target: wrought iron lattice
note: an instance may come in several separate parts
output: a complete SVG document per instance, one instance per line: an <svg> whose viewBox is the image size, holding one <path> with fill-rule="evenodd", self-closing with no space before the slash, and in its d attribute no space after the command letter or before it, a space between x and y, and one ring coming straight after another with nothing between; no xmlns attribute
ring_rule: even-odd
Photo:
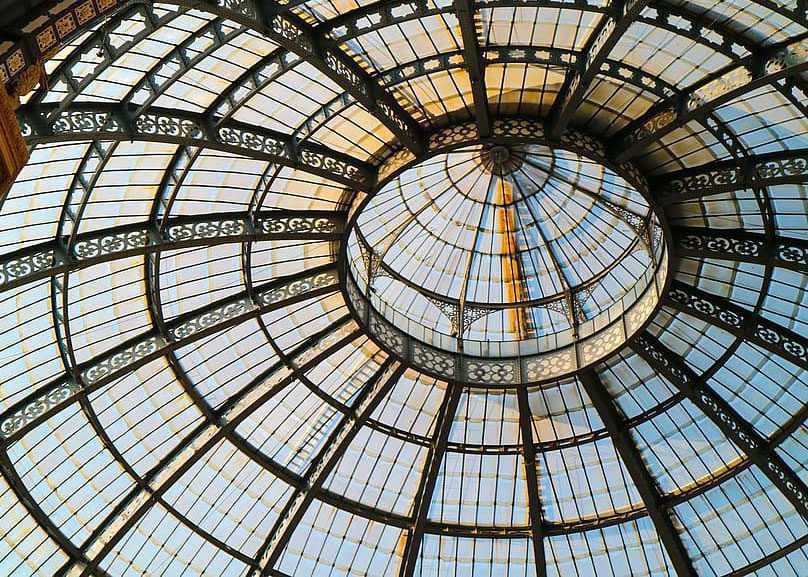
<svg viewBox="0 0 808 577"><path fill-rule="evenodd" d="M745 159L718 161L695 167L650 178L649 185L660 202L664 204L728 192L784 184L798 184L808 182L808 150L791 150L781 152L751 156Z"/></svg>
<svg viewBox="0 0 808 577"><path fill-rule="evenodd" d="M637 338L632 348L707 415L718 427L771 481L783 494L801 515L808 516L808 488L796 474L775 451L771 443L765 439L720 396L716 393L691 369L687 365L683 359L667 348L652 335L647 332Z"/></svg>
<svg viewBox="0 0 808 577"><path fill-rule="evenodd" d="M648 144L661 138L693 120L701 117L742 94L789 76L798 76L808 69L808 39L800 39L767 49L766 54L749 56L737 64L733 64L718 73L713 77L701 82L679 95L655 107L644 116L635 120L614 138L614 145L619 151L616 155L616 161L627 160L639 154Z"/></svg>
<svg viewBox="0 0 808 577"><path fill-rule="evenodd" d="M808 339L769 320L726 299L675 280L665 299L665 303L723 328L742 338L748 339L758 345L808 370Z"/></svg>
<svg viewBox="0 0 808 577"><path fill-rule="evenodd" d="M289 136L263 128L231 121L219 123L203 115L153 107L132 120L133 109L120 105L104 105L95 103L88 105L77 105L62 112L52 121L47 120L49 106L21 107L18 114L24 137L31 144L77 140L139 140L177 143L181 145L205 147L269 161L321 175L360 190L369 190L373 182L373 169L350 157L313 144L294 145Z"/></svg>
<svg viewBox="0 0 808 577"><path fill-rule="evenodd" d="M103 231L77 234L69 253L57 241L32 246L4 256L0 262L0 288L5 290L44 278L82 269L107 261L156 252L177 250L190 247L264 240L338 240L345 225L345 214L341 212L315 211L279 211L260 211L254 215L242 213L224 213L167 219L164 234L160 236L153 235L149 223L130 225Z"/></svg>
<svg viewBox="0 0 808 577"><path fill-rule="evenodd" d="M599 74L601 67L612 50L626 31L650 2L649 0L629 0L611 3L613 12L601 20L597 28L593 31L581 56L567 75L563 86L554 104L554 109L550 116L552 119L549 132L553 138L561 138L573 114L583 100L593 79Z"/></svg>
<svg viewBox="0 0 808 577"><path fill-rule="evenodd" d="M740 229L715 229L688 227L677 227L672 230L676 252L682 256L701 258L712 258L722 260L734 260L764 264L770 263L776 266L804 272L808 270L808 243L803 239L780 237L769 239L765 235Z"/></svg>
<svg viewBox="0 0 808 577"><path fill-rule="evenodd" d="M151 0L128 2L113 0L45 1L41 18L0 49L0 78L12 91L25 69L85 30L90 30L23 109L33 143L96 139L86 158L91 163L108 155L100 138L119 143L133 138L180 144L164 177L150 221L87 234L77 232L95 172L78 168L57 239L0 258L0 289L13 289L35 280L52 277L54 329L69 336L64 275L113 259L142 255L153 264L163 251L264 240L339 240L345 216L316 223L308 211L297 223L273 217L262 221L260 192L254 193L249 212L175 219L171 208L196 160L208 148L270 161L257 186L269 190L276 165L297 167L354 189L375 190L375 183L424 158L421 130L401 105L410 106L407 81L466 66L477 81L471 90L478 122L488 99L482 86L486 65L524 63L568 69L568 80L591 74L610 78L662 101L628 126L641 132L625 151L604 147L595 139L565 129L588 83L564 85L559 100L564 117L549 124L534 119L487 118L497 139L562 133L558 145L591 152L614 166L691 119L704 125L736 159L653 177L650 188L663 204L752 187L759 204L767 202L765 186L807 183L805 150L746 158L743 143L714 110L729 100L769 84L799 110L805 62L804 37L772 53L732 32L732 17L717 21L688 13L689 6L655 2L637 10L633 21L689 39L724 56L748 50L750 58L730 58L732 64L682 92L649 72L606 57L621 15L644 3L589 0L489 0L433 4L419 0L371 2L330 18L298 0L167 0L181 10L161 12ZM580 361L598 347L561 350L549 356L486 361L446 354L413 341L385 322L348 282L344 289L371 336L409 365L446 379L460 379L474 387L495 386L518 391L522 444L490 448L436 440L380 423L372 423L393 436L435 451L523 453L529 485L529 526L448 525L419 519L427 494L413 517L398 515L313 486L328 473L321 461L310 478L294 474L239 438L234 429L255 409L360 332L345 318L289 354L289 362L261 375L220 409L204 411L206 419L151 471L101 522L84 544L78 548L30 494L6 453L0 450L0 469L19 501L71 561L76 574L107 575L101 567L125 541L125 536L163 496L175 482L219 442L226 439L305 498L271 535L278 552L290 541L292 523L314 498L356 515L410 531L405 559L416 558L424 533L472 538L531 538L537 574L546 573L544 537L592 530L654 515L722 483L750 465L747 461L678 494L661 497L647 478L637 483L648 506L599 518L553 523L543 522L535 453L573 446L584 441L612 437L625 462L638 457L625 429L665 411L665 402L625 422L607 396L595 407L610 430L534 444L526 416L531 413L523 383L544 381L580 371ZM581 13L597 24L582 52L553 47L488 45L483 49L439 53L373 73L357 37L419 19L452 16L459 6L469 12L517 7ZM337 284L331 277L323 287L316 281L243 292L217 307L143 334L107 355L62 376L18 414L3 413L2 430L11 422L22 424L4 441L6 448L37 426L26 419L52 415L71 402L83 403L88 390L159 355L170 357L174 347L218 332L261 307L271 307ZM122 113L101 119L68 118L80 94L99 79L107 79L114 62L155 31L175 23L190 12L212 19L158 59L123 99ZM187 115L152 107L186 73L245 32L269 35L282 45L245 70L202 114ZM230 121L232 115L293 67L309 61L343 90L283 135ZM675 229L680 256L744 260L765 265L765 289L772 266L806 272L808 248L801 239L776 236L764 215L764 233ZM727 300L676 283L665 297L669 306L684 310L805 367L805 339ZM381 170L311 143L332 120L358 103L372 111L395 136L373 160L392 154ZM255 571L283 576L268 559L263 565L168 507L191 531ZM470 123L431 135L436 149L486 134ZM805 0L786 5L766 0L752 2L798 24L808 24ZM739 575L761 569L805 545L806 536L735 571ZM369 411L347 415L323 459L345 451L341 444ZM764 458L806 421L805 407L767 441ZM663 228L647 226L627 210L619 216L654 246L660 246ZM110 43L109 32L133 15L144 19L125 44ZM578 320L584 292L545 305ZM493 309L463 307L460 332ZM460 36L482 43L476 21L461 17ZM646 179L633 163L620 166L640 187ZM367 258L370 277L386 274L380 259ZM770 472L788 486L794 473L775 466ZM196 41L212 42L194 58L186 49ZM617 343L631 332L628 325L603 340ZM688 574L668 544L669 557L680 575ZM115 452L99 425L92 423L106 449ZM58 85L65 97L55 102L49 88ZM732 421L718 406L712 418ZM245 275L249 277L249 256L243 257ZM193 396L193 383L183 383L185 392ZM169 74L156 73L162 65L174 70ZM779 22L781 36L791 23ZM64 134L48 134L55 124ZM159 283L147 290L160 295ZM657 527L663 542L671 537Z"/></svg>

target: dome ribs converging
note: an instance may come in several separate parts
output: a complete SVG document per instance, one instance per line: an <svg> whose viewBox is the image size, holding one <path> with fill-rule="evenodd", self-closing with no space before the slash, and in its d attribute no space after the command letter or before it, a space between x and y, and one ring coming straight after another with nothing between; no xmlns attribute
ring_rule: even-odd
<svg viewBox="0 0 808 577"><path fill-rule="evenodd" d="M30 159L0 196L0 512L0 570L14 577L345 577L491 577L683 577L802 576L808 563L808 300L808 5L805 0L500 0L24 0L31 13L1 28L11 32L0 45L0 77Z"/></svg>

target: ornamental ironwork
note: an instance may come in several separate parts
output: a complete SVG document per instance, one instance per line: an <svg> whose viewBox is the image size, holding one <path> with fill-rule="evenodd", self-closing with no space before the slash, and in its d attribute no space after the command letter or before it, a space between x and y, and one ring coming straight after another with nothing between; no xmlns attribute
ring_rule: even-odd
<svg viewBox="0 0 808 577"><path fill-rule="evenodd" d="M81 379L80 383L74 383L73 376L67 376L19 403L0 415L0 430L4 439L19 437L41 420L48 417L80 392L88 393L115 379L120 378L167 352L187 345L210 333L263 314L298 299L338 290L338 276L334 264L315 270L272 281L265 287L257 289L257 303L253 302L249 296L241 295L204 307L196 313L189 313L170 323L166 330L167 340L151 331L133 339L111 351L81 365L78 370ZM333 338L344 336L338 331L334 331ZM332 342L329 337L323 341L325 347Z"/></svg>
<svg viewBox="0 0 808 577"><path fill-rule="evenodd" d="M360 190L370 190L374 179L374 169L350 157L310 143L293 143L290 136L257 127L251 127L229 120L221 122L201 114L184 112L180 114L173 110L152 108L130 121L134 110L127 106L98 104L77 106L62 112L52 121L47 121L48 111L54 106L21 107L17 113L25 137L32 145L69 139L80 140L91 138L110 140L149 140L175 142L181 145L213 148L273 162L321 175Z"/></svg>

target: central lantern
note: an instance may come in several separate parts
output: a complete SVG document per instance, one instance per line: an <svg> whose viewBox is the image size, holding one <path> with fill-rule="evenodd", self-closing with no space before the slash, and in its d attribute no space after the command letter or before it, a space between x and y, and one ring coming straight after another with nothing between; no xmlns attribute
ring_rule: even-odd
<svg viewBox="0 0 808 577"><path fill-rule="evenodd" d="M505 143L460 143L395 169L372 195L354 200L346 260L348 299L372 336L390 351L428 373L462 382L504 384L544 381L583 368L616 349L643 326L655 308L667 276L667 249L660 223L650 203L624 175L578 150L537 142Z"/></svg>

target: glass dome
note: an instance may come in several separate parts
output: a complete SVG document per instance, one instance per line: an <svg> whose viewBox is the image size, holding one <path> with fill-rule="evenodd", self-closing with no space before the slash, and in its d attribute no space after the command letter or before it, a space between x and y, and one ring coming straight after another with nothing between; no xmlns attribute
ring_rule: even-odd
<svg viewBox="0 0 808 577"><path fill-rule="evenodd" d="M641 193L610 169L577 153L540 144L509 146L490 144L464 147L440 154L407 169L383 186L358 209L355 224L347 245L348 273L371 305L386 321L425 343L455 353L480 357L537 356L573 345L619 320L646 295L656 302L666 277L666 251L659 222Z"/></svg>
<svg viewBox="0 0 808 577"><path fill-rule="evenodd" d="M808 15L802 0L497 0L324 2L320 0L32 0L14 3L0 39L0 78L6 91L0 134L13 133L29 156L0 203L0 575L80 577L391 577L804 577L808 571Z"/></svg>

